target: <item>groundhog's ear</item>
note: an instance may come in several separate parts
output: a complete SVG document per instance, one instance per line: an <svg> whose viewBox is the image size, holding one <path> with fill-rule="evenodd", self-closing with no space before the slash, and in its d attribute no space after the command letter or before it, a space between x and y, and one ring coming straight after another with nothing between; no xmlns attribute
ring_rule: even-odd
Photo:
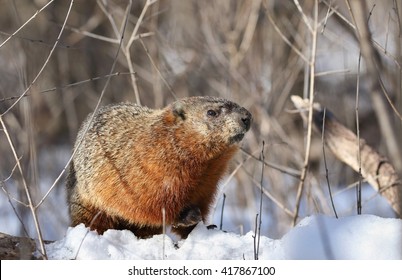
<svg viewBox="0 0 402 280"><path fill-rule="evenodd" d="M173 108L172 108L174 116L183 120L185 120L186 116L185 115L185 107L183 103L179 101L180 102L176 102L173 104Z"/></svg>
<svg viewBox="0 0 402 280"><path fill-rule="evenodd" d="M185 116L184 104L180 102L178 102L171 104L169 110L168 111L167 109L164 115L164 119L167 124L172 124L185 120L186 117Z"/></svg>

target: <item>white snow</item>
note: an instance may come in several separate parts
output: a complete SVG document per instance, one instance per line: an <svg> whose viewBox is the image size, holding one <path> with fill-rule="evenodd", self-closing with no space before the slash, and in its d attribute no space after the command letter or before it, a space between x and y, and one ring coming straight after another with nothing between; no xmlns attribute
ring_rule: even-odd
<svg viewBox="0 0 402 280"><path fill-rule="evenodd" d="M300 223L281 238L276 240L261 235L259 250L259 259L281 260L286 259L343 259L376 260L402 259L402 219L384 218L372 215L363 215L337 218L320 215L315 215L303 219ZM193 231L187 239L178 241L178 249L169 235L158 235L148 239L138 239L129 231L108 230L102 236L79 225L74 228L69 228L64 238L46 246L49 259L141 259L146 260L159 259L175 260L179 259L188 260L194 259L201 260L250 260L254 259L254 232L249 232L242 236L237 234L216 230L207 230L205 226L200 224Z"/></svg>

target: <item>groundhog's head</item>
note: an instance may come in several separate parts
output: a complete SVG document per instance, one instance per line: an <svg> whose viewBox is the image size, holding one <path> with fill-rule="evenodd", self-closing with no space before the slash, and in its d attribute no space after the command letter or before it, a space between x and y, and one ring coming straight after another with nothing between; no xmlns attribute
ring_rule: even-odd
<svg viewBox="0 0 402 280"><path fill-rule="evenodd" d="M246 109L231 101L219 98L211 97L190 97L172 103L169 109L170 121L176 127L175 136L179 141L184 140L192 146L197 146L212 149L225 149L241 141L246 133L250 128L252 117L250 113Z"/></svg>

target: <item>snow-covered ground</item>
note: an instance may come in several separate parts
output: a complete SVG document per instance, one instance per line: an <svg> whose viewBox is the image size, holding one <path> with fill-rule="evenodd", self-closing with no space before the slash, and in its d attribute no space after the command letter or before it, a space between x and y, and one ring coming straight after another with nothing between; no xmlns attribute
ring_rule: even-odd
<svg viewBox="0 0 402 280"><path fill-rule="evenodd" d="M148 239L138 239L129 231L107 230L102 237L87 229L82 225L68 229L66 236L62 239L46 246L48 256L58 261L2 261L1 279L25 279L37 276L43 280L59 278L68 279L87 277L98 279L227 279L298 279L302 277L312 280L319 279L338 280L342 277L360 279L397 278L402 272L402 220L366 215L339 218L317 215L304 218L300 223L281 238L276 240L261 235L259 246L259 261L254 261L255 251L255 241L253 232L242 235L214 230L207 230L204 225L198 225L186 240L179 241L177 249L168 236L158 235ZM324 261L316 262L317 259L341 259L341 261ZM99 261L69 261L72 259L94 259ZM119 261L102 261L111 259L119 259ZM354 258L360 261L346 261ZM385 261L367 261L372 259Z"/></svg>
<svg viewBox="0 0 402 280"><path fill-rule="evenodd" d="M276 240L261 235L258 255L259 259L281 260L286 259L307 259L311 260L324 259L345 259L376 260L402 259L402 219L383 218L372 215L365 215L344 217L337 219L333 217L314 215L303 219L300 223L281 238ZM249 232L242 236L217 230L207 230L204 225L198 225L186 240L179 241L177 249L172 239L166 235L158 235L148 239L138 239L129 231L108 230L101 236L92 231L88 231L82 224L74 228L69 228L64 238L46 247L49 258L54 259L140 259L153 260L167 259L171 260L180 259L184 260L197 259L210 260L214 259L225 260L253 260L255 255L254 232Z"/></svg>
<svg viewBox="0 0 402 280"><path fill-rule="evenodd" d="M239 207L230 192L234 190L233 185L224 190L228 197L225 207L223 232L218 230L206 230L204 225L199 225L186 240L179 241L176 247L170 235L159 235L149 239L139 240L131 232L111 230L100 236L81 225L74 228L68 228L68 216L63 181L40 208L38 212L45 240L58 240L45 248L50 259L96 259L179 260L199 259L208 260L254 260L255 247L252 221L242 227L244 234L235 221L247 221L247 216L255 216L255 212L248 213ZM340 219L323 215L310 215L306 213L307 217L301 220L297 226L275 235L270 233L269 227L274 227L283 221L276 220L267 213L263 214L263 224L258 255L259 259L281 260L286 259L358 259L362 260L375 259L395 259L402 260L402 220L392 218L395 216L385 199L376 193L369 185L364 184L362 193L364 215L355 216L355 188L345 189L334 194L334 201ZM19 223L6 196L3 193L0 197L0 231L14 235L19 235ZM61 169L70 150L66 149L55 162L54 158L40 160L46 170ZM219 225L222 199L218 199L216 209L211 222ZM31 219L27 216L24 221L30 236L35 237L36 235ZM53 182L40 178L42 195L47 191L47 187ZM6 182L9 191L16 189L11 182Z"/></svg>

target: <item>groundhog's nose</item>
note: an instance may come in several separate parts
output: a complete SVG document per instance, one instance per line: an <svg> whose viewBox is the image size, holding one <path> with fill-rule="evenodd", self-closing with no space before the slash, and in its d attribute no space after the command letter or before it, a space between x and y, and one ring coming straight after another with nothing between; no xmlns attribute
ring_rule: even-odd
<svg viewBox="0 0 402 280"><path fill-rule="evenodd" d="M244 126L247 132L250 128L251 122L252 121L252 117L251 113L246 110L247 109L242 108L242 112L241 121Z"/></svg>

